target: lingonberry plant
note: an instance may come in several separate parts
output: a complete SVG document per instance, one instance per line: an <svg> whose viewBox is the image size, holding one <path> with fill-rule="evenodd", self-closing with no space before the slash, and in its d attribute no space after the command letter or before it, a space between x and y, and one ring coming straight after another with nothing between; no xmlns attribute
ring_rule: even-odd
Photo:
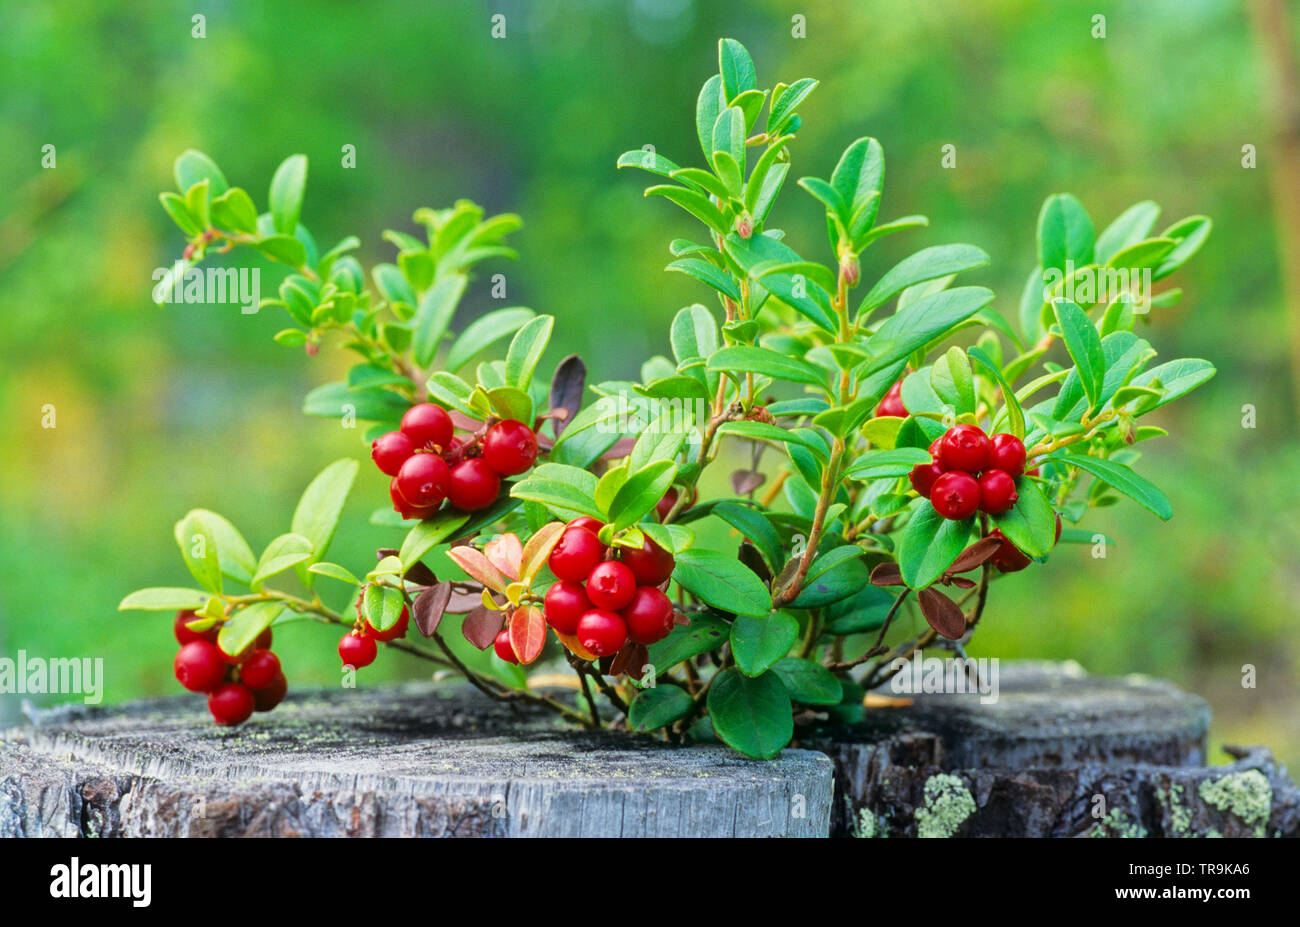
<svg viewBox="0 0 1300 927"><path fill-rule="evenodd" d="M666 333L673 356L648 359L638 382L604 381L588 388L581 359L561 359L547 389L534 378L550 338L553 318L518 307L498 309L453 332L456 307L480 262L515 256L503 241L520 223L511 214L489 218L471 202L414 213L426 235L385 232L398 257L363 272L351 236L322 254L300 220L307 161L293 155L273 175L265 214L204 155L187 151L177 162L178 193L163 193L163 204L188 237L184 268L214 252L250 247L290 269L273 300L296 323L276 339L313 355L327 338L359 356L345 378L308 394L306 413L372 423L364 435L393 505L373 518L406 534L360 576L325 557L359 464L335 461L308 486L289 525L258 557L231 523L206 509L187 513L175 533L198 589L150 588L130 594L121 607L179 611L177 677L186 688L207 693L216 720L235 724L282 699L287 683L270 648L270 630L306 618L343 627L338 655L353 670L374 662L381 644L456 670L489 696L542 705L577 723L723 742L752 757L772 757L793 738L797 724L860 717L866 692L900 670L900 660L938 641L958 649L982 619L992 580L1047 560L1056 543L1092 540L1078 525L1089 509L1129 497L1163 519L1171 516L1168 498L1133 469L1139 443L1166 432L1138 420L1212 377L1208 361L1182 358L1151 367L1156 352L1137 331L1152 310L1177 302L1179 290L1153 291L1203 244L1210 221L1193 216L1152 235L1159 208L1139 202L1098 235L1082 205L1068 194L1048 198L1038 219L1038 256L1011 325L982 286L952 286L956 275L986 265L986 253L968 243L928 246L886 270L861 296L863 255L877 239L928 225L921 215L878 222L885 159L874 138L853 141L828 176L798 180L827 220L826 263L800 255L771 222L813 79L759 89L751 56L734 40L720 42L719 71L704 84L695 112L703 166L682 168L647 146L617 160L663 179L645 192L679 206L702 226L696 239L674 239L670 269L700 281L717 304L682 308ZM518 664L535 666L559 659L576 671L572 687L530 687ZM701 496L707 470L741 453L727 493ZM710 522L739 539L720 548L697 542L695 529ZM437 548L465 574L440 580L423 561ZM340 611L315 586L322 577L349 587ZM898 635L902 610L918 610L925 632ZM473 667L456 635L486 653ZM293 571L299 590L268 585ZM508 337L503 359L484 358Z"/></svg>

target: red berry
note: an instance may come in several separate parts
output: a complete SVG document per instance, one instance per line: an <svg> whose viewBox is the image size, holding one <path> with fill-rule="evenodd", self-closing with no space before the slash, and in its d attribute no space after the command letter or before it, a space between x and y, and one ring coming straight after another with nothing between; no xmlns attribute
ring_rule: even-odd
<svg viewBox="0 0 1300 927"><path fill-rule="evenodd" d="M678 489L675 487L670 487L662 498L656 505L656 513L658 520L662 522L667 516L675 504L678 497ZM692 486L691 494L685 508L688 508L695 503L698 497L698 490Z"/></svg>
<svg viewBox="0 0 1300 927"><path fill-rule="evenodd" d="M377 658L377 645L374 639L366 634L353 631L345 635L341 639L338 646L338 651L344 666L351 666L358 669L370 665Z"/></svg>
<svg viewBox="0 0 1300 927"><path fill-rule="evenodd" d="M1026 475L1033 477L1041 476L1041 466L1035 466L1035 467L1026 471Z"/></svg>
<svg viewBox="0 0 1300 927"><path fill-rule="evenodd" d="M219 686L224 679L227 664L220 649L214 644L205 640L189 642L181 647L174 660L174 672L177 679L186 689L196 692L210 692Z"/></svg>
<svg viewBox="0 0 1300 927"><path fill-rule="evenodd" d="M389 476L396 476L402 465L415 451L415 445L409 437L399 430L384 434L372 443L372 458L380 471Z"/></svg>
<svg viewBox="0 0 1300 927"><path fill-rule="evenodd" d="M985 471L979 478L978 482L980 494L980 509L988 514L995 515L1011 509L1018 499L1014 479L1000 469L991 469Z"/></svg>
<svg viewBox="0 0 1300 927"><path fill-rule="evenodd" d="M935 480L930 498L935 509L942 517L954 520L962 520L974 514L980 503L980 488L974 477L962 471L953 471L942 474Z"/></svg>
<svg viewBox="0 0 1300 927"><path fill-rule="evenodd" d="M1024 569L1029 566L1032 560L1009 541L998 529L994 529L990 536L999 538L1003 542L991 559L994 566L1002 573L1016 572Z"/></svg>
<svg viewBox="0 0 1300 927"><path fill-rule="evenodd" d="M367 618L364 622L364 633L380 642L388 642L405 636L408 630L410 617L408 608L404 605L402 611L397 621L393 626L382 632L373 628Z"/></svg>
<svg viewBox="0 0 1300 927"><path fill-rule="evenodd" d="M544 599L544 613L546 620L557 632L568 635L574 634L580 617L592 608L583 586L580 582L562 580L553 584L548 590Z"/></svg>
<svg viewBox="0 0 1300 927"><path fill-rule="evenodd" d="M938 463L939 447L942 440L942 435L932 441L928 448L928 450L934 462Z"/></svg>
<svg viewBox="0 0 1300 927"><path fill-rule="evenodd" d="M991 450L990 467L1004 472L1009 476L1013 478L1020 476L1024 471L1026 460L1026 450L1022 441L1010 433L998 433L991 438Z"/></svg>
<svg viewBox="0 0 1300 927"><path fill-rule="evenodd" d="M625 621L617 612L596 608L585 613L578 622L577 631L578 642L586 650L598 656L607 656L618 652L626 642L628 633Z"/></svg>
<svg viewBox="0 0 1300 927"><path fill-rule="evenodd" d="M281 665L279 659L272 651L264 649L254 649L243 663L240 670L240 681L251 689L259 690L270 684L276 676L281 675Z"/></svg>
<svg viewBox="0 0 1300 927"><path fill-rule="evenodd" d="M591 516L579 516L566 524L567 528L576 527L584 528L594 534L598 534L600 530L606 524Z"/></svg>
<svg viewBox="0 0 1300 927"><path fill-rule="evenodd" d="M538 455L538 447L535 432L524 423L514 420L507 420L494 425L487 431L482 444L482 454L488 465L497 473L503 476L510 476L522 473L532 466Z"/></svg>
<svg viewBox="0 0 1300 927"><path fill-rule="evenodd" d="M397 487L397 480L395 476L390 482L390 496L395 510L406 519L425 519L437 511L439 505L417 506L411 504L402 496Z"/></svg>
<svg viewBox="0 0 1300 927"><path fill-rule="evenodd" d="M200 632L192 630L186 626L188 622L195 621L198 617L193 610L182 610L177 612L174 624L174 634L178 642L183 645L199 640L205 640L211 642L215 642L219 630L215 625L206 631Z"/></svg>
<svg viewBox="0 0 1300 927"><path fill-rule="evenodd" d="M222 657L227 663L237 665L244 663L255 649L270 649L273 638L271 629L269 627L261 631L253 643L237 654L230 654L218 645Z"/></svg>
<svg viewBox="0 0 1300 927"><path fill-rule="evenodd" d="M890 416L897 417L907 417L909 413L904 404L901 395L902 379L892 385L874 411L874 417Z"/></svg>
<svg viewBox="0 0 1300 927"><path fill-rule="evenodd" d="M992 450L991 442L979 427L972 425L958 425L951 428L941 437L938 450L938 458L945 471L963 471L970 474L975 474L988 467Z"/></svg>
<svg viewBox="0 0 1300 927"><path fill-rule="evenodd" d="M268 649L272 646L273 638L272 628L268 627L259 634L254 643L254 648Z"/></svg>
<svg viewBox="0 0 1300 927"><path fill-rule="evenodd" d="M1054 543L1059 542L1062 531L1062 521L1059 513L1055 515L1055 530Z"/></svg>
<svg viewBox="0 0 1300 927"><path fill-rule="evenodd" d="M674 626L674 615L672 603L666 594L654 586L640 586L636 590L630 603L620 611L626 624L628 636L634 642L647 645L655 643L667 636Z"/></svg>
<svg viewBox="0 0 1300 927"><path fill-rule="evenodd" d="M255 709L255 700L253 692L244 684L231 682L223 684L209 695L208 708L217 724L230 726L237 725L248 719Z"/></svg>
<svg viewBox="0 0 1300 927"><path fill-rule="evenodd" d="M411 456L401 467L395 478L394 486L401 498L414 507L426 508L439 505L448 494L450 481L450 472L445 462L433 453L418 453Z"/></svg>
<svg viewBox="0 0 1300 927"><path fill-rule="evenodd" d="M587 579L586 590L588 598L597 609L619 610L629 604L637 588L636 578L630 569L619 561L605 561L594 567Z"/></svg>
<svg viewBox="0 0 1300 927"><path fill-rule="evenodd" d="M938 463L916 465L909 474L909 479L914 489L922 496L928 498L931 494L934 483L944 472Z"/></svg>
<svg viewBox="0 0 1300 927"><path fill-rule="evenodd" d="M570 527L565 530L548 558L548 565L551 571L558 579L581 583L585 582L591 572L604 558L605 547L592 532L580 527Z"/></svg>
<svg viewBox="0 0 1300 927"><path fill-rule="evenodd" d="M281 671L267 686L253 691L255 711L260 712L270 711L282 701L287 692L287 679Z"/></svg>
<svg viewBox="0 0 1300 927"><path fill-rule="evenodd" d="M431 402L412 406L401 419L400 429L411 441L416 448L432 447L439 450L446 449L452 440L454 428L452 421L445 410Z"/></svg>
<svg viewBox="0 0 1300 927"><path fill-rule="evenodd" d="M494 640L494 649L497 656L508 663L515 664L519 662L509 638L508 631L503 630L499 632Z"/></svg>
<svg viewBox="0 0 1300 927"><path fill-rule="evenodd" d="M470 458L457 464L451 471L448 497L454 507L463 511L473 511L485 508L495 502L500 492L500 478L482 458Z"/></svg>
<svg viewBox="0 0 1300 927"><path fill-rule="evenodd" d="M667 551L647 536L639 548L620 548L620 561L630 569L638 584L644 586L658 586L669 579L675 567L675 560L672 554Z"/></svg>

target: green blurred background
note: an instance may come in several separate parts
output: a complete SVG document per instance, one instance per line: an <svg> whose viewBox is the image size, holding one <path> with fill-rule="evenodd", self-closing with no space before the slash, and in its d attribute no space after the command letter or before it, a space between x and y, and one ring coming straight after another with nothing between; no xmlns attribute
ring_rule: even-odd
<svg viewBox="0 0 1300 927"><path fill-rule="evenodd" d="M285 529L298 492L332 458L365 455L358 433L298 413L303 394L342 373L346 358L328 347L316 359L270 341L287 320L276 311L241 316L235 306L152 305L152 272L177 258L184 242L156 202L180 150L202 148L263 205L271 171L289 152L312 159L304 221L325 248L349 232L362 236L364 263L391 259L381 229L409 229L412 209L465 197L524 216L518 265L488 265L508 277L508 301L557 315L557 333L544 367L577 350L598 378L637 376L642 359L668 350L666 326L676 309L709 296L694 280L663 272L669 239L696 231L669 203L643 200L644 176L614 170L617 154L648 143L684 165L700 161L692 115L699 85L715 68L720 34L744 41L757 61L761 86L813 75L823 84L805 105L792 176L827 175L845 144L866 133L882 140L888 164L882 219L924 212L931 228L886 239L864 257L867 281L922 246L967 240L989 251L993 265L963 279L993 287L1011 317L1034 252L1035 217L1046 194L1069 190L1087 204L1099 228L1138 198L1161 203L1162 225L1193 212L1214 217L1209 244L1171 281L1188 295L1147 333L1163 356L1206 356L1221 369L1210 385L1156 414L1173 435L1147 444L1141 469L1169 493L1177 514L1168 526L1131 504L1098 511L1092 524L1118 541L1104 560L1077 546L997 587L973 655L1078 659L1091 672L1160 674L1206 696L1216 709L1213 742L1266 742L1292 763L1300 759L1295 617L1300 451L1277 223L1287 221L1269 184L1286 177L1268 105L1269 45L1296 46L1295 21L1284 35L1255 25L1241 0L855 2L727 3L686 0L303 3L120 3L5 4L0 17L0 399L5 463L0 470L0 655L104 656L107 701L175 692L169 616L115 611L122 594L139 586L188 583L171 527L189 507L212 507L239 525L256 549ZM385 499L385 477L364 467L331 556L359 571L396 535L366 519ZM298 624L276 637L292 686L337 685L336 633ZM819 206L789 183L773 220L806 255L828 258ZM422 676L420 664L386 653L365 679ZM483 284L471 290L460 325L492 306ZM940 169L942 145L956 145L957 169ZM491 14L506 15L506 38L490 37ZM1258 688L1241 687L1243 664L1258 668ZM57 168L40 168L43 145L56 145ZM206 39L191 38L193 13L206 15ZM1259 168L1242 168L1245 144L1258 147ZM17 717L17 697L0 697L0 716ZM56 406L57 428L40 427L45 404ZM343 145L356 146L356 169L341 166ZM806 16L806 38L791 37L794 15ZM1092 37L1096 13L1106 15L1106 39ZM1242 427L1244 405L1256 408L1257 428ZM263 264L264 294L280 277Z"/></svg>

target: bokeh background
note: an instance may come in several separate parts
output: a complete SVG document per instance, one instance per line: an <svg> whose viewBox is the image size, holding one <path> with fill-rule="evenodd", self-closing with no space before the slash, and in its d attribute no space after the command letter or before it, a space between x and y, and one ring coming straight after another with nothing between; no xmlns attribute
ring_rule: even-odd
<svg viewBox="0 0 1300 927"><path fill-rule="evenodd" d="M1033 256L1036 213L1046 194L1067 190L1082 198L1100 228L1136 199L1155 198L1166 221L1205 212L1216 222L1210 242L1172 282L1188 294L1176 309L1159 312L1148 335L1163 355L1212 358L1221 374L1192 396L1156 414L1173 435L1147 444L1141 469L1166 489L1177 513L1167 526L1131 504L1098 511L1092 524L1118 541L1103 561L1070 547L1013 583L998 583L974 655L1076 659L1092 672L1162 675L1206 696L1215 707L1214 742L1267 742L1292 764L1300 760L1297 516L1296 287L1286 279L1297 214L1295 76L1279 66L1296 48L1300 11L1280 0L798 2L673 0L307 3L70 2L2 5L0 31L0 655L104 656L107 701L175 692L169 616L116 612L120 597L135 587L189 582L171 535L174 521L195 505L225 513L258 548L284 529L300 489L330 459L365 455L357 433L298 413L303 394L342 373L346 358L327 347L316 359L270 341L286 320L274 311L242 316L234 306L153 305L151 273L177 258L184 241L156 202L180 150L202 148L263 205L270 174L285 154L303 151L312 161L303 220L325 246L356 232L366 265L392 256L383 228L411 229L412 209L467 197L525 217L518 264L505 266L509 301L558 316L547 365L577 350L598 378L635 376L644 357L668 350L667 323L678 308L709 296L694 280L663 272L670 238L694 233L690 219L665 202L643 200L644 176L614 170L617 154L649 143L684 165L700 160L692 120L699 85L716 67L716 38L733 35L752 50L762 86L812 75L823 83L805 105L792 176L827 175L845 144L866 133L882 140L888 164L882 219L924 212L931 228L886 239L865 256L867 280L920 246L969 240L992 255L992 265L963 279L993 287L1011 317ZM331 556L359 571L396 535L367 521L385 499L385 478L364 467ZM307 623L283 631L276 643L294 686L337 684L336 632ZM790 183L774 219L805 254L827 257L819 206ZM366 674L372 680L425 674L424 667L390 653ZM460 325L493 306L483 285L471 291ZM957 169L940 169L940 148L956 145ZM0 716L17 717L17 697L0 695ZM490 37L492 14L506 15L506 38ZM43 145L56 145L57 168L41 169ZM1243 665L1257 667L1257 688L1241 687ZM206 15L206 38L191 37L194 13ZM56 406L57 428L40 427L45 404ZM279 281L275 267L262 264L264 293ZM342 146L356 146L356 168L342 167ZM1255 146L1258 167L1243 167L1243 145ZM791 36L794 16L806 17L806 39ZM1094 38L1094 14L1106 16L1106 38Z"/></svg>

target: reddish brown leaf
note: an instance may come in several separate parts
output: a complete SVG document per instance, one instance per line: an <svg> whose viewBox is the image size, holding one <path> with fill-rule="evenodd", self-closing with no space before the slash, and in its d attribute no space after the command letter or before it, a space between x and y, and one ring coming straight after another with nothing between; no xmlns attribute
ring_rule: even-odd
<svg viewBox="0 0 1300 927"><path fill-rule="evenodd" d="M962 589L971 589L976 587L976 582L965 577L956 576L958 577L946 577L949 584Z"/></svg>
<svg viewBox="0 0 1300 927"><path fill-rule="evenodd" d="M635 438L619 438L610 449L603 454L599 459L607 461L621 459L627 457L631 452L635 444Z"/></svg>
<svg viewBox="0 0 1300 927"><path fill-rule="evenodd" d="M765 475L759 472L741 469L732 472L730 477L733 490L736 495L747 495L763 485L766 479Z"/></svg>
<svg viewBox="0 0 1300 927"><path fill-rule="evenodd" d="M873 569L869 580L872 585L879 586L893 586L904 585L900 569L897 563L892 561L887 561L879 564Z"/></svg>
<svg viewBox="0 0 1300 927"><path fill-rule="evenodd" d="M413 602L413 614L417 628L423 636L430 637L435 633L446 611L451 595L451 583L443 582L431 586L418 595Z"/></svg>
<svg viewBox="0 0 1300 927"><path fill-rule="evenodd" d="M490 610L480 604L467 614L462 623L462 633L469 642L480 650L485 650L492 645L497 635L502 629L504 617L503 612Z"/></svg>
<svg viewBox="0 0 1300 927"><path fill-rule="evenodd" d="M960 607L945 594L930 586L919 593L919 601L922 612L930 626L940 635L951 640L961 639L966 629L966 618Z"/></svg>
<svg viewBox="0 0 1300 927"><path fill-rule="evenodd" d="M562 434L564 428L580 409L584 393L586 373L585 363L576 353L563 358L557 366L550 386L549 405L553 414L563 410L564 415L555 417L553 424L554 433L557 438Z"/></svg>
<svg viewBox="0 0 1300 927"><path fill-rule="evenodd" d="M452 614L463 614L468 612L482 604L481 596L483 587L478 584L455 582L452 585L452 594L446 610Z"/></svg>
<svg viewBox="0 0 1300 927"><path fill-rule="evenodd" d="M436 576L430 568L422 562L417 561L404 574L406 579L411 582L424 586L431 586L437 584L438 580Z"/></svg>
<svg viewBox="0 0 1300 927"><path fill-rule="evenodd" d="M771 580L771 572L762 556L754 545L746 539L741 543L738 553L738 559L758 576L765 584Z"/></svg>
<svg viewBox="0 0 1300 927"><path fill-rule="evenodd" d="M521 663L530 664L540 656L545 643L547 626L541 609L531 606L524 606L516 609L509 619L508 628L510 643Z"/></svg>
<svg viewBox="0 0 1300 927"><path fill-rule="evenodd" d="M614 676L622 675L626 671L634 649L637 645L629 640L620 650L615 656L609 668L609 675Z"/></svg>
<svg viewBox="0 0 1300 927"><path fill-rule="evenodd" d="M980 539L968 547L958 556L947 570L946 574L957 574L967 572L980 566L997 552L1001 544L1001 540L991 536Z"/></svg>

